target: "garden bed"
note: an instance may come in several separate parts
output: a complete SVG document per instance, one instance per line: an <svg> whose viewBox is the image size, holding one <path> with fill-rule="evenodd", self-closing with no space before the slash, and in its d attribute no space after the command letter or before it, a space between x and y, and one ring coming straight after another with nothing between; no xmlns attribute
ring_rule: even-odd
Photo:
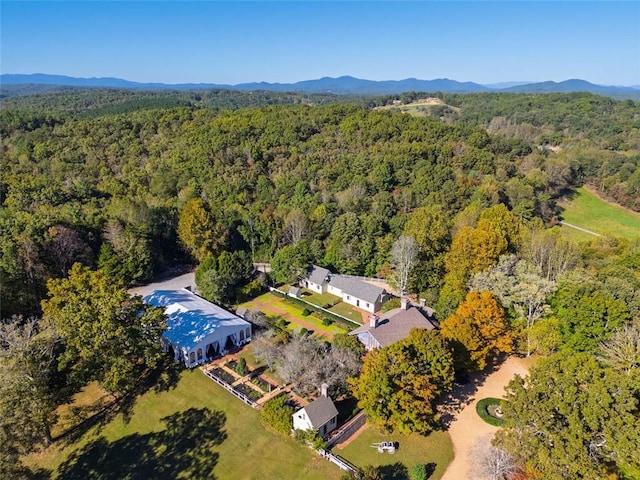
<svg viewBox="0 0 640 480"><path fill-rule="evenodd" d="M263 392L268 393L272 390L278 387L270 382L259 376L252 378L251 382L263 391Z"/></svg>
<svg viewBox="0 0 640 480"><path fill-rule="evenodd" d="M478 401L476 405L476 410L479 416L487 423L494 426L499 427L504 424L501 407L503 400L496 398L487 397Z"/></svg>
<svg viewBox="0 0 640 480"><path fill-rule="evenodd" d="M235 376L223 369L219 367L216 367L210 370L214 375L230 385L232 385L237 379Z"/></svg>
<svg viewBox="0 0 640 480"><path fill-rule="evenodd" d="M259 399L264 395L249 386L244 384L241 384L234 387L236 391L243 394L255 402Z"/></svg>

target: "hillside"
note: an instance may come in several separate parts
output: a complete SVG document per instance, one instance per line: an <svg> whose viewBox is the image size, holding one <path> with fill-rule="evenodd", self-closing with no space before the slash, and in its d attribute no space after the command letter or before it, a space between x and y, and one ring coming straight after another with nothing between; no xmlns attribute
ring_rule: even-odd
<svg viewBox="0 0 640 480"><path fill-rule="evenodd" d="M173 84L153 83L141 83L115 78L81 78L58 75L36 74L2 74L0 78L0 86L20 85L22 92L28 91L30 85L34 85L32 93L42 89L42 85L102 88L121 88L143 90L191 90L228 89L244 91L261 91L327 93L343 95L376 95L399 94L407 92L438 92L451 93L506 92L514 93L589 92L617 98L629 98L640 99L640 90L633 87L606 86L593 84L584 80L574 79L561 82L535 82L529 83L505 82L505 88L498 84L487 86L472 82L462 82L445 78L429 80L410 78L399 80L374 81L347 76L343 76L335 78L327 77L290 83L253 82L236 84L196 83Z"/></svg>

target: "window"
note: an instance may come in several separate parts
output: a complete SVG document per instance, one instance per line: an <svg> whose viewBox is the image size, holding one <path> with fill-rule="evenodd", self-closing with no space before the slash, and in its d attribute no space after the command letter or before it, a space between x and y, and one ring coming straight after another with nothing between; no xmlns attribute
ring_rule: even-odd
<svg viewBox="0 0 640 480"><path fill-rule="evenodd" d="M201 361L203 358L203 352L201 348L200 347L197 351L197 355L198 361Z"/></svg>
<svg viewBox="0 0 640 480"><path fill-rule="evenodd" d="M369 308L370 308L370 304L368 303L366 303L366 307Z"/></svg>
<svg viewBox="0 0 640 480"><path fill-rule="evenodd" d="M351 298L348 294L346 297L347 300L350 300Z"/></svg>
<svg viewBox="0 0 640 480"><path fill-rule="evenodd" d="M240 341L244 341L244 330L240 330L239 335Z"/></svg>
<svg viewBox="0 0 640 480"><path fill-rule="evenodd" d="M251 332L250 327L247 327L246 330L246 337L248 340L251 336Z"/></svg>
<svg viewBox="0 0 640 480"><path fill-rule="evenodd" d="M195 353L193 352L191 352L189 356L189 359L190 363L194 363L195 361Z"/></svg>

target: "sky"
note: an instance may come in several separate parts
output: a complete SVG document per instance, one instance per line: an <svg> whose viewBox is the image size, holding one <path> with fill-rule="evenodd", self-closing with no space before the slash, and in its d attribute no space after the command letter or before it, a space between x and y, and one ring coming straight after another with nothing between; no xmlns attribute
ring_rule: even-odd
<svg viewBox="0 0 640 480"><path fill-rule="evenodd" d="M0 73L45 73L84 77L115 77L138 82L233 84L258 81L289 83L303 80L346 75L373 80L428 79L444 78L488 84L510 81L560 81L577 77L601 85L640 85L640 1L480 1L314 1L257 2L189 1L0 1Z"/></svg>

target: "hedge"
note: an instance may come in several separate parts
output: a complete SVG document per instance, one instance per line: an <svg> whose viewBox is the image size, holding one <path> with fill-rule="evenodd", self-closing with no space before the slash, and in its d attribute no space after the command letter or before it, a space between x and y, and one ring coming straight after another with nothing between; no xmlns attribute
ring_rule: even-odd
<svg viewBox="0 0 640 480"><path fill-rule="evenodd" d="M345 318L330 312L325 311L314 305L288 295L287 294L277 290L271 290L271 293L284 299L284 301L297 306L304 310L310 310L321 315L321 318L327 318L341 324L346 327L348 331L352 330L357 327L357 324Z"/></svg>
<svg viewBox="0 0 640 480"><path fill-rule="evenodd" d="M500 427L504 424L504 420L492 416L488 413L487 408L491 405L502 405L503 400L496 398L487 397L478 401L476 405L476 411L479 416L487 423L496 427Z"/></svg>

